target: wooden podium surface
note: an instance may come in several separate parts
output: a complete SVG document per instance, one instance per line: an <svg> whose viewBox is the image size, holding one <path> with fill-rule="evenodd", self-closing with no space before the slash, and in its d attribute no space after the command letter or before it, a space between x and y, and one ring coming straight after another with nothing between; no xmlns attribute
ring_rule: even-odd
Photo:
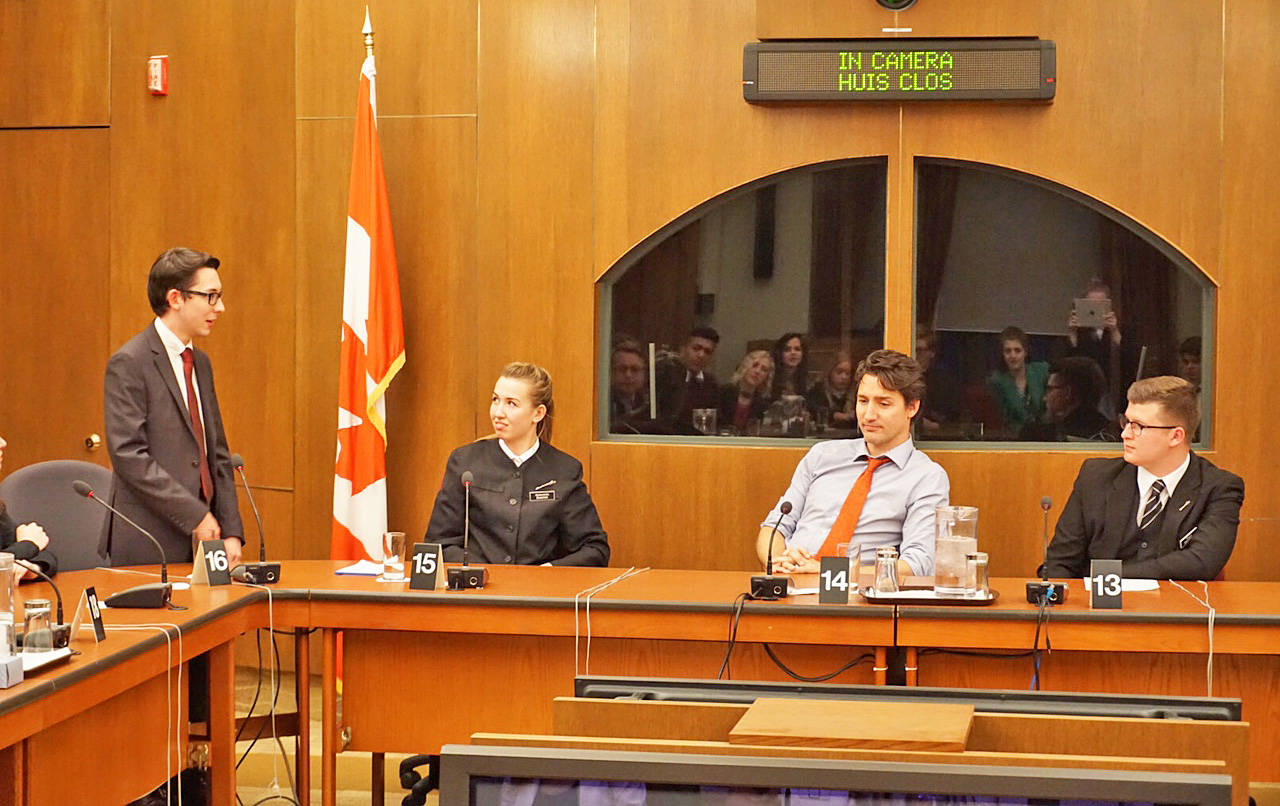
<svg viewBox="0 0 1280 806"><path fill-rule="evenodd" d="M181 659L212 652L214 769L232 759L233 675L231 644L237 634L273 623L277 628L318 629L325 646L324 759L326 801L331 796L337 731L351 728L351 750L430 752L446 741L465 741L475 731L547 732L552 697L572 693L573 673L715 678L722 661L736 599L748 586L749 573L647 570L587 596L586 592L627 570L492 566L490 587L476 592L409 591L406 584L334 575L341 562L289 561L271 594L239 585L175 592L181 611L104 611L108 625L176 624L182 632ZM818 604L814 595L743 605L729 675L735 679L786 680L763 646L800 675L817 676L860 660L835 681L871 683L888 647L908 648L921 684L1023 689L1031 679L1031 660L939 651L1014 653L1030 649L1037 608L1020 600L1024 579L996 579L992 585L1004 595L991 607L949 607ZM75 637L73 660L0 693L0 772L27 770L14 781L27 788L21 802L35 802L32 769L67 752L68 726L87 725L95 731L83 752L106 763L124 744L107 738L122 722L122 702L154 710L179 655L178 644L152 631L112 633L98 646L88 630ZM1180 695L1207 693L1208 628L1205 607L1167 582L1150 594L1126 594L1122 611L1092 611L1077 580L1066 605L1051 610L1048 632L1054 650L1041 660L1042 688ZM1274 695L1280 675L1280 583L1219 582L1207 586L1215 610L1213 695L1242 697L1245 719L1252 723L1250 779L1280 782L1280 703ZM146 579L134 575L96 570L58 575L70 618L83 586L94 584L102 597ZM164 776L163 733L155 730L155 752L118 768L154 785ZM338 633L344 634L344 692L339 723L332 661ZM216 775L218 803L233 803L233 775ZM23 585L19 597L48 595L48 585ZM1200 583L1181 583L1203 599Z"/></svg>

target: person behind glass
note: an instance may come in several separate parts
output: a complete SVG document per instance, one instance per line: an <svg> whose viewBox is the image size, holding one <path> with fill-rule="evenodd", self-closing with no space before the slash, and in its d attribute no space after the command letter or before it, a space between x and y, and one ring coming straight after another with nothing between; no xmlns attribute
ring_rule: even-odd
<svg viewBox="0 0 1280 806"><path fill-rule="evenodd" d="M808 351L806 343L801 333L789 332L780 337L774 344L771 351L775 369L771 385L771 397L776 400L785 395L807 396L809 391L808 378Z"/></svg>
<svg viewBox="0 0 1280 806"><path fill-rule="evenodd" d="M1167 375L1137 381L1128 388L1128 405L1122 419L1123 457L1084 460L1048 548L1045 570L1050 578L1078 578L1087 573L1092 559L1121 559L1125 578L1188 579L1210 580L1220 573L1234 548L1245 484L1239 476L1218 468L1190 450L1190 440L1200 421L1199 398L1189 381Z"/></svg>
<svg viewBox="0 0 1280 806"><path fill-rule="evenodd" d="M1202 339L1198 336L1193 336L1185 339L1179 344L1178 351L1179 376L1187 380L1199 392L1201 387L1202 379Z"/></svg>
<svg viewBox="0 0 1280 806"><path fill-rule="evenodd" d="M817 573L821 556L837 556L836 544L857 543L862 557L873 557L877 547L899 546L899 575L932 574L935 509L948 503L949 481L946 472L913 444L910 434L912 419L918 414L925 387L918 363L910 356L891 350L877 350L860 363L855 373L856 416L864 438L848 440L827 440L814 445L799 464L785 493L761 524L756 543L758 558L765 563L772 543L775 570L784 573ZM793 506L789 514L781 515L783 501Z"/></svg>
<svg viewBox="0 0 1280 806"><path fill-rule="evenodd" d="M1101 370L1093 360L1082 356L1068 356L1058 359L1052 366L1045 393L1045 418L1043 422L1031 422L1024 427L1020 435L1021 439L1033 441L1065 441L1070 439L1083 440L1118 441L1120 437L1116 423L1102 414L1098 407L1106 382Z"/></svg>
<svg viewBox="0 0 1280 806"><path fill-rule="evenodd" d="M1007 434L1017 435L1027 423L1040 419L1044 411L1044 397L1050 366L1045 362L1029 361L1029 336L1019 328L1010 325L999 334L1003 367L991 375L988 382L996 397Z"/></svg>
<svg viewBox="0 0 1280 806"><path fill-rule="evenodd" d="M839 353L823 381L816 384L809 392L807 400L808 409L811 413L826 412L831 427L841 429L852 429L857 420L852 392L853 361L847 353Z"/></svg>
<svg viewBox="0 0 1280 806"><path fill-rule="evenodd" d="M647 363L643 349L638 342L623 340L614 347L611 358L610 395L610 431L616 433L649 433L653 431L648 384Z"/></svg>
<svg viewBox="0 0 1280 806"><path fill-rule="evenodd" d="M16 564L22 568L18 578L19 582L38 578L31 568L37 568L47 575L51 576L57 572L57 560L53 553L48 550L49 538L41 526L33 522L17 525L7 510L4 501L0 501L0 552L14 555ZM3 465L3 455L7 442L0 436L0 469Z"/></svg>
<svg viewBox="0 0 1280 806"><path fill-rule="evenodd" d="M931 328L922 325L917 328L915 357L922 370L928 392L922 403L922 409L916 421L921 432L926 434L938 432L942 427L958 420L961 408L960 401L961 396L960 385L952 374L936 360L938 352L937 335Z"/></svg>
<svg viewBox="0 0 1280 806"><path fill-rule="evenodd" d="M494 386L489 413L495 435L458 448L451 453L426 531L426 541L442 544L446 562L461 562L463 551L465 492L461 477L467 470L473 474L470 495L470 558L485 563L501 564L607 566L610 554L607 537L583 479L582 463L550 445L554 409L551 376L536 364L516 362L505 367Z"/></svg>
<svg viewBox="0 0 1280 806"><path fill-rule="evenodd" d="M748 433L752 425L759 422L770 402L769 392L774 374L774 365L770 352L757 349L746 354L739 364L730 382L721 388L719 415L721 425L730 425L740 434Z"/></svg>
<svg viewBox="0 0 1280 806"><path fill-rule="evenodd" d="M1121 380L1125 374L1121 365L1123 337L1115 308L1111 305L1101 327L1082 327L1078 313L1074 305L1068 317L1067 339L1069 345L1068 354L1092 358L1102 370L1107 381L1103 402L1107 407L1105 413L1110 415L1115 413L1116 399L1120 398ZM1087 283L1083 297L1087 300L1111 303L1111 288L1099 278L1093 278Z"/></svg>
<svg viewBox="0 0 1280 806"><path fill-rule="evenodd" d="M658 368L657 377L659 416L670 423L675 433L686 434L698 433L693 425L693 410L718 408L720 391L715 376L708 368L720 339L718 332L710 327L694 327L681 348L677 361L665 363Z"/></svg>

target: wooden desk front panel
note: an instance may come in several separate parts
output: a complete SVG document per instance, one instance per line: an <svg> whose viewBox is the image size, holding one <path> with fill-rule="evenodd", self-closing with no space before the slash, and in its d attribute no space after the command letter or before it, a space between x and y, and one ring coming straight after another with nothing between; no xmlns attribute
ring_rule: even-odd
<svg viewBox="0 0 1280 806"><path fill-rule="evenodd" d="M353 730L349 749L384 752L434 753L444 743L468 743L473 732L551 733L553 697L572 695L575 665L573 636L491 635L390 631L348 630L344 632L342 723ZM727 645L722 641L641 640L593 638L588 667L585 634L579 644L578 669L581 673L659 677L715 678ZM772 645L779 658L800 675L829 674L870 649L861 647ZM730 665L733 680L788 680L758 644L738 643ZM834 678L833 682L872 684L872 664L868 660Z"/></svg>

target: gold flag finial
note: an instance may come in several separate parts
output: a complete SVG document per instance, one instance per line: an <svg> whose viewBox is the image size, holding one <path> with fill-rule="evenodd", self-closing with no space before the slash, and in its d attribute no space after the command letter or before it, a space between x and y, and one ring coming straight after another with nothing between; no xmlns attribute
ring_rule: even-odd
<svg viewBox="0 0 1280 806"><path fill-rule="evenodd" d="M367 56L373 56L374 41L368 6L366 4L366 15L364 25L362 31Z"/></svg>

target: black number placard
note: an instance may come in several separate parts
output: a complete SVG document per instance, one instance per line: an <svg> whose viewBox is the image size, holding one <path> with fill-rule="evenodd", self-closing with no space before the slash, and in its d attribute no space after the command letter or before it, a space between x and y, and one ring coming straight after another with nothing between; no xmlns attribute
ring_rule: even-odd
<svg viewBox="0 0 1280 806"><path fill-rule="evenodd" d="M436 590L442 563L442 548L440 544L432 543L415 543L412 551L409 587L415 590Z"/></svg>
<svg viewBox="0 0 1280 806"><path fill-rule="evenodd" d="M847 604L849 600L850 580L850 564L847 557L821 557L820 562L819 585L819 602L826 604Z"/></svg>
<svg viewBox="0 0 1280 806"><path fill-rule="evenodd" d="M1086 581L1090 596L1090 607L1094 609L1122 609L1122 560L1093 560L1090 564L1089 576Z"/></svg>
<svg viewBox="0 0 1280 806"><path fill-rule="evenodd" d="M229 559L225 547L224 541L217 539L200 541L200 547L205 575L210 586L230 585L230 576Z"/></svg>

